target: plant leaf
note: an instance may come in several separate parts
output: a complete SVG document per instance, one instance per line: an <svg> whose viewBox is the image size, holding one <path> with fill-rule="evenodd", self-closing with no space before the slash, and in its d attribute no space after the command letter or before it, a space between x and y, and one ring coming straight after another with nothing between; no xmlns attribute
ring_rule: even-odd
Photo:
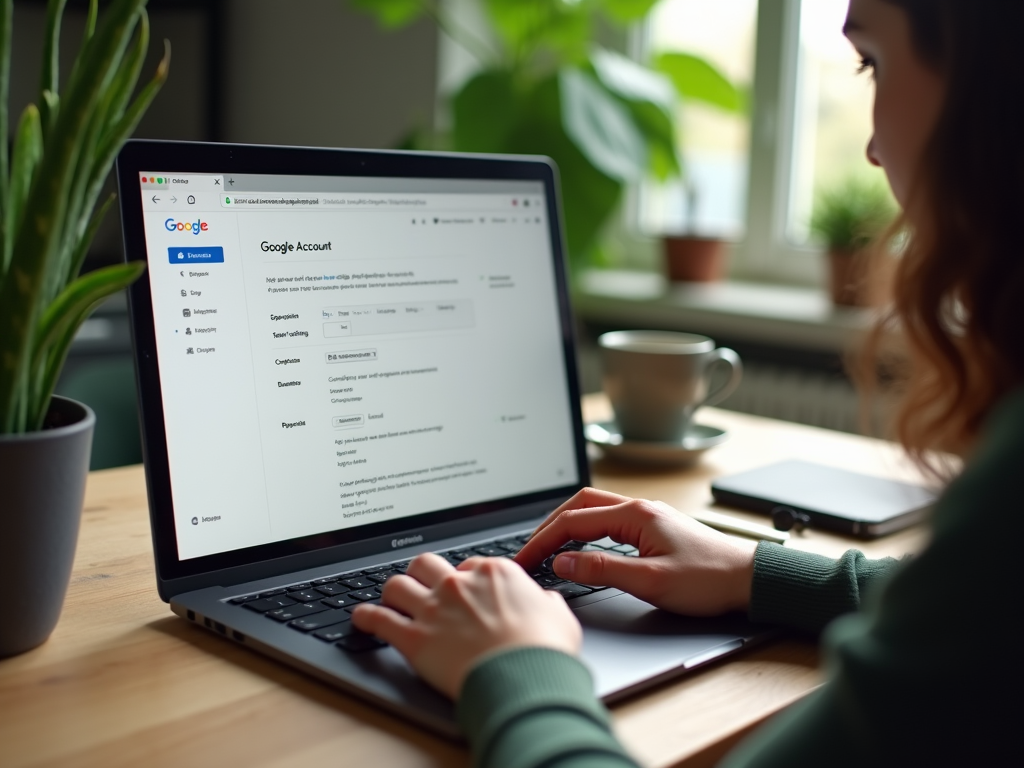
<svg viewBox="0 0 1024 768"><path fill-rule="evenodd" d="M644 140L626 107L604 90L595 79L578 69L564 68L558 74L561 99L562 122L565 132L593 166L609 177L621 182L638 180L647 166L647 152Z"/></svg>
<svg viewBox="0 0 1024 768"><path fill-rule="evenodd" d="M665 75L646 68L623 56L606 50L597 49L591 55L591 62L596 75L603 86L622 100L631 113L634 122L646 141L649 157L649 168L656 178L663 180L672 174L680 174L681 166L678 153L674 118L678 101L678 97L671 81Z"/></svg>
<svg viewBox="0 0 1024 768"><path fill-rule="evenodd" d="M486 0L486 8L495 28L511 53L514 61L525 61L544 48L555 52L557 58L563 62L583 62L591 36L593 13L590 2L564 2L557 0Z"/></svg>
<svg viewBox="0 0 1024 768"><path fill-rule="evenodd" d="M148 15L144 9L139 13L139 23L133 43L127 54L124 62L116 74L109 92L109 101L106 105L105 129L122 117L138 82L150 42L150 27ZM170 61L165 45L165 57L168 62L162 61L157 67L164 66L166 75L166 64Z"/></svg>
<svg viewBox="0 0 1024 768"><path fill-rule="evenodd" d="M41 93L42 103L50 116L50 119L55 121L59 115L60 98L58 93L48 90Z"/></svg>
<svg viewBox="0 0 1024 768"><path fill-rule="evenodd" d="M59 48L61 24L66 0L49 0L47 7L46 32L44 39L43 57L39 91L41 95L48 91L55 94L59 92ZM55 121L55 115L50 114L45 99L41 99L41 113L44 135L48 135Z"/></svg>
<svg viewBox="0 0 1024 768"><path fill-rule="evenodd" d="M137 35L126 62L120 69L110 87L107 98L98 110L90 129L102 129L102 134L90 136L91 162L81 164L81 175L76 179L65 237L64 253L69 254L77 251L83 233L89 225L96 202L119 149L134 130L137 124L168 76L170 56L169 43L165 42L165 54L158 67L153 79L142 91L126 113L125 105L135 87L145 56L149 40L148 15L142 10ZM77 254L68 260L58 274L62 281L57 290L76 278L85 254Z"/></svg>
<svg viewBox="0 0 1024 768"><path fill-rule="evenodd" d="M516 93L511 73L506 71L492 71L479 74L467 82L453 98L453 147L456 151L473 152L506 152L507 139L515 127L518 113Z"/></svg>
<svg viewBox="0 0 1024 768"><path fill-rule="evenodd" d="M103 137L97 150L90 188L87 198L87 210L91 210L120 149L135 129L148 108L168 78L171 53L169 41L165 40L165 52L153 77L115 124L111 126Z"/></svg>
<svg viewBox="0 0 1024 768"><path fill-rule="evenodd" d="M621 23L629 23L641 21L660 0L603 0L604 9L612 19Z"/></svg>
<svg viewBox="0 0 1024 768"><path fill-rule="evenodd" d="M683 98L702 102L732 113L743 113L746 109L746 102L743 92L708 61L695 55L683 53L665 53L658 56L655 61L655 68L667 75Z"/></svg>
<svg viewBox="0 0 1024 768"><path fill-rule="evenodd" d="M91 312L110 295L129 286L142 274L146 266L144 262L132 262L105 267L85 275L69 285L47 309L40 320L37 336L38 341L32 368L40 377L33 388L29 419L35 429L41 428L51 394L73 338L78 329Z"/></svg>
<svg viewBox="0 0 1024 768"><path fill-rule="evenodd" d="M4 221L6 214L8 190L9 151L7 138L9 134L9 90L11 47L11 37L13 10L13 0L0 0L0 140L0 190L0 225ZM0 252L0 263L7 263L9 259L9 252ZM1 244L4 238L0 238Z"/></svg>
<svg viewBox="0 0 1024 768"><path fill-rule="evenodd" d="M3 254L11 254L14 240L20 228L22 215L36 168L41 158L43 150L43 140L40 114L35 105L30 104L25 109L20 121L14 145L14 151L11 172L8 204L3 223L4 233ZM9 263L6 258L0 265L0 280L7 272Z"/></svg>
<svg viewBox="0 0 1024 768"><path fill-rule="evenodd" d="M683 170L677 143L676 125L671 115L653 103L640 101L626 103L636 125L647 143L648 155L648 169L658 180L664 180L673 175L680 175Z"/></svg>
<svg viewBox="0 0 1024 768"><path fill-rule="evenodd" d="M116 193L111 193L101 206L93 212L88 224L75 245L71 262L71 267L68 272L67 282L78 276L94 237L107 213L117 197Z"/></svg>
<svg viewBox="0 0 1024 768"><path fill-rule="evenodd" d="M419 18L425 11L424 3L420 0L351 0L352 6L375 17L382 27L392 29L406 26Z"/></svg>
<svg viewBox="0 0 1024 768"><path fill-rule="evenodd" d="M554 159L558 167L567 244L570 262L574 269L580 269L591 260L598 234L620 199L622 184L603 173L592 164L568 135L563 127L561 97L558 75L552 75L521 94L522 106L520 117L508 144L510 152L546 155Z"/></svg>
<svg viewBox="0 0 1024 768"><path fill-rule="evenodd" d="M833 189L822 191L817 194L810 224L811 233L830 249L842 252L855 252L866 247L885 232L897 215L897 205L888 186L877 178L863 178L855 175Z"/></svg>
<svg viewBox="0 0 1024 768"><path fill-rule="evenodd" d="M642 101L649 102L672 114L677 104L677 96L674 84L665 74L647 68L624 56L605 49L595 49L591 55L590 61L599 80L608 90L629 101Z"/></svg>
<svg viewBox="0 0 1024 768"><path fill-rule="evenodd" d="M86 41L92 37L95 31L96 23L98 15L98 0L90 0L84 35Z"/></svg>

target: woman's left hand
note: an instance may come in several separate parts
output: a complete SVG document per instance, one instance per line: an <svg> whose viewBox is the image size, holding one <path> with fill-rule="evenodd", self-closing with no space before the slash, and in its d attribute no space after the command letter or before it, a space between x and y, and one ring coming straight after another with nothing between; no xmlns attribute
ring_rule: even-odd
<svg viewBox="0 0 1024 768"><path fill-rule="evenodd" d="M504 558L470 558L455 568L435 554L423 554L411 561L406 574L389 579L382 593L383 605L359 605L353 613L353 622L358 629L375 635L395 647L427 682L453 699L457 698L468 672L482 656L512 647L541 646L575 654L579 651L582 635L580 625L559 594L541 589L516 563Z"/></svg>

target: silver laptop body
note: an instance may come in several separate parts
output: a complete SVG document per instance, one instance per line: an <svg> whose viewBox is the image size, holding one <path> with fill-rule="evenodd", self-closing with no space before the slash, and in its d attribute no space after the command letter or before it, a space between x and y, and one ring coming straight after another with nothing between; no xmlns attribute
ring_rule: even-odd
<svg viewBox="0 0 1024 768"><path fill-rule="evenodd" d="M158 589L175 613L236 643L243 644L446 736L458 736L451 703L420 681L394 649L339 638L324 616L338 617L351 601L380 594L377 579L421 552L501 554L589 481L554 166L547 159L132 141L118 159L118 177L127 258L149 263L130 296ZM584 627L583 659L594 674L598 695L608 702L721 658L767 635L740 617L701 621L673 616L617 590L568 590L568 603Z"/></svg>

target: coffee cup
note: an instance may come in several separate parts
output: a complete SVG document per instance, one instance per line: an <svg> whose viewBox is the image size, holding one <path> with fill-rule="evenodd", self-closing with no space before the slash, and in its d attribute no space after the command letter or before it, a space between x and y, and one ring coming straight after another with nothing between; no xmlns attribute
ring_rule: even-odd
<svg viewBox="0 0 1024 768"><path fill-rule="evenodd" d="M698 409L722 401L736 389L742 377L742 364L738 355L729 348L716 348L714 341L706 336L686 333L661 331L618 331L604 334L597 340L604 360L603 388L611 403L619 432L627 440L670 443L682 441ZM709 392L710 375L718 368L726 368L729 374L722 384Z"/></svg>

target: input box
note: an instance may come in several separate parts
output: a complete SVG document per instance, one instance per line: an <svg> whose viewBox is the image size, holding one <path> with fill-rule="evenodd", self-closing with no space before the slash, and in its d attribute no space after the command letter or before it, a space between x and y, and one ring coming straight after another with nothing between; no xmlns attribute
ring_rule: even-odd
<svg viewBox="0 0 1024 768"><path fill-rule="evenodd" d="M364 426L365 420L363 415L348 415L344 416L337 416L332 418L332 426L336 429L346 429L359 428Z"/></svg>
<svg viewBox="0 0 1024 768"><path fill-rule="evenodd" d="M332 322L330 323L324 323L324 336L327 338L332 338L348 336L352 334L351 322Z"/></svg>
<svg viewBox="0 0 1024 768"><path fill-rule="evenodd" d="M377 358L377 349L360 349L358 350L347 350L335 352L329 352L325 353L325 362L329 364L368 361L375 361Z"/></svg>
<svg viewBox="0 0 1024 768"><path fill-rule="evenodd" d="M322 324L325 338L447 330L471 328L475 326L475 314L472 300L464 299L392 303L371 305L323 308L323 317L333 320Z"/></svg>

